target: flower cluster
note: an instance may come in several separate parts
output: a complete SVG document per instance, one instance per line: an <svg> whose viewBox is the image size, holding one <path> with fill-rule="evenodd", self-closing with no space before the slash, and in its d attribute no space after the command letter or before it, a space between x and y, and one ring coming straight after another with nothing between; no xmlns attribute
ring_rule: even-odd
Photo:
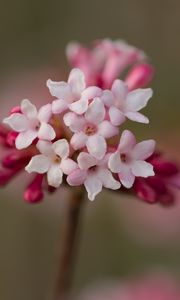
<svg viewBox="0 0 180 300"><path fill-rule="evenodd" d="M51 192L65 182L71 186L84 186L87 191L89 200L94 200L103 187L117 191L122 186L127 189L134 187L136 193L142 197L142 193L138 187L143 185L137 182L143 178L147 187L150 181L146 184L145 180L150 179L155 175L153 168L154 164L151 160L155 147L155 142L151 139L137 143L134 134L128 130L122 130L121 126L127 119L141 123L149 124L149 119L140 112L147 104L153 93L151 88L143 88L150 80L154 69L148 64L144 62L145 56L141 51L120 41L113 42L109 40L103 40L96 43L90 51L76 43L70 44L67 49L67 55L74 68L70 73L67 82L62 81L58 82L47 80L47 86L50 93L54 98L52 102L43 106L38 110L28 99L22 100L21 105L12 109L9 116L2 121L9 129L1 127L1 140L5 147L13 149L2 160L3 169L0 173L0 185L6 184L18 172L25 168L28 173L35 173L36 175L26 189L24 196L27 201L36 202L42 199L44 186ZM130 65L132 68L124 81L116 78Z"/></svg>

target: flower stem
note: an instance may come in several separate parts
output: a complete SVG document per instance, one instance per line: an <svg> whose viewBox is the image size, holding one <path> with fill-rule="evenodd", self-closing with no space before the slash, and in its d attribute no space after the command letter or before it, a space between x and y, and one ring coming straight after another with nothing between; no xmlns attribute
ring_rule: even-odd
<svg viewBox="0 0 180 300"><path fill-rule="evenodd" d="M72 190L71 193L67 214L67 218L63 233L62 252L60 258L59 268L55 292L54 296L54 300L65 300L69 299L71 283L72 279L75 255L76 255L76 250L78 234L78 228L80 213L82 207L82 203L84 192L81 188L81 190Z"/></svg>

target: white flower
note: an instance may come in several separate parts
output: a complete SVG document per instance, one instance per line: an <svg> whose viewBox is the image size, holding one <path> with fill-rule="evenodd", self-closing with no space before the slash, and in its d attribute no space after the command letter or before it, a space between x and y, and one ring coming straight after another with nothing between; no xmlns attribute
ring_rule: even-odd
<svg viewBox="0 0 180 300"><path fill-rule="evenodd" d="M37 138L44 140L53 140L56 134L52 126L48 122L52 115L51 104L43 105L38 112L35 106L28 100L24 99L21 103L21 113L13 113L8 117L3 120L3 123L8 125L16 132L20 132L16 139L16 149L22 149L30 146L33 141Z"/></svg>
<svg viewBox="0 0 180 300"><path fill-rule="evenodd" d="M37 143L37 147L41 154L34 156L26 167L25 170L29 173L35 172L41 174L47 173L47 176L48 184L56 188L59 187L62 182L63 174L63 173L67 175L69 174L78 167L77 165L72 159L68 158L69 154L69 145L66 139L61 139L53 143L45 141L40 141Z"/></svg>
<svg viewBox="0 0 180 300"><path fill-rule="evenodd" d="M88 106L88 100L101 95L101 89L97 87L93 86L89 87L86 88L86 85L84 76L83 72L79 69L73 69L70 74L68 80L68 82L60 81L62 82L55 82L49 79L47 82L47 86L52 96L55 96L57 99L53 101L52 106L52 110L54 114L58 114L63 112L69 109L73 111L78 114L82 114L87 110Z"/></svg>

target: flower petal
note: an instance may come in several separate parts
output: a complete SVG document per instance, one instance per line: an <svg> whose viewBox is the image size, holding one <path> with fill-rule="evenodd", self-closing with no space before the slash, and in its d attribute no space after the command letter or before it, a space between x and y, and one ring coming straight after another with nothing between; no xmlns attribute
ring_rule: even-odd
<svg viewBox="0 0 180 300"><path fill-rule="evenodd" d="M103 158L105 154L107 149L107 145L105 140L104 137L97 135L93 135L88 138L86 145L88 150L91 155L98 159L102 159Z"/></svg>
<svg viewBox="0 0 180 300"><path fill-rule="evenodd" d="M120 104L121 104L123 100L124 101L126 97L128 92L128 88L126 84L122 81L118 79L116 80L115 80L112 86L112 91L114 96L119 103Z"/></svg>
<svg viewBox="0 0 180 300"><path fill-rule="evenodd" d="M109 90L104 90L101 97L100 97L102 102L103 102L106 107L111 107L114 103L114 98L113 93Z"/></svg>
<svg viewBox="0 0 180 300"><path fill-rule="evenodd" d="M88 100L86 99L82 99L84 98L81 99L70 104L69 105L69 109L75 112L76 113L81 115L82 114L87 110L88 106Z"/></svg>
<svg viewBox="0 0 180 300"><path fill-rule="evenodd" d="M77 160L78 164L80 168L80 169L87 170L91 167L96 165L97 161L95 158L88 153L84 152L81 152L78 157Z"/></svg>
<svg viewBox="0 0 180 300"><path fill-rule="evenodd" d="M53 81L49 79L47 81L47 87L48 87L51 94L53 96L57 98L65 101L69 101L70 98L72 98L72 93L70 87L67 83L62 81L58 82Z"/></svg>
<svg viewBox="0 0 180 300"><path fill-rule="evenodd" d="M65 158L67 159L62 159L60 165L60 167L64 174L68 175L72 173L72 172L78 168L78 167L77 163L73 160L69 158Z"/></svg>
<svg viewBox="0 0 180 300"><path fill-rule="evenodd" d="M105 116L105 108L103 103L100 98L95 98L91 103L88 108L85 114L85 117L87 121L94 124L98 124L104 120Z"/></svg>
<svg viewBox="0 0 180 300"><path fill-rule="evenodd" d="M50 119L52 115L52 105L50 104L45 104L47 105L43 105L39 110L38 114L38 118L40 122L45 122L47 123Z"/></svg>
<svg viewBox="0 0 180 300"><path fill-rule="evenodd" d="M121 124L125 122L126 119L124 115L119 109L114 106L113 106L111 107L110 107L109 111L109 115L111 123L116 126L120 126Z"/></svg>
<svg viewBox="0 0 180 300"><path fill-rule="evenodd" d="M3 120L3 123L10 126L13 130L17 132L21 132L27 130L28 128L28 121L27 117L20 113L14 113L12 114L8 117Z"/></svg>
<svg viewBox="0 0 180 300"><path fill-rule="evenodd" d="M40 153L41 153L47 156L52 156L54 153L52 146L52 143L48 141L39 140L37 144L36 145L36 146Z"/></svg>
<svg viewBox="0 0 180 300"><path fill-rule="evenodd" d="M109 158L108 165L109 168L112 172L117 173L118 173L123 170L123 165L120 158L120 153L118 152L114 152L116 153L111 154Z"/></svg>
<svg viewBox="0 0 180 300"><path fill-rule="evenodd" d="M108 138L107 139L112 137L118 134L119 133L119 129L111 124L111 122L110 122L106 120L104 121L98 125L98 134L103 136L104 138Z"/></svg>
<svg viewBox="0 0 180 300"><path fill-rule="evenodd" d="M75 149L74 150L82 149L81 148L85 147L87 139L87 136L82 132L77 132L79 133L75 133L72 137L70 142L71 146Z"/></svg>
<svg viewBox="0 0 180 300"><path fill-rule="evenodd" d="M106 169L102 169L98 172L98 176L100 176L100 178L104 187L107 188L115 190L120 188L121 185L119 181L115 180L112 174L109 170Z"/></svg>
<svg viewBox="0 0 180 300"><path fill-rule="evenodd" d="M88 100L92 99L96 97L100 97L102 93L102 91L99 87L93 86L86 88L82 93L81 95L83 99L88 99Z"/></svg>
<svg viewBox="0 0 180 300"><path fill-rule="evenodd" d="M75 170L67 176L67 181L70 186L78 186L83 184L87 176L87 172L85 170L77 169Z"/></svg>
<svg viewBox="0 0 180 300"><path fill-rule="evenodd" d="M55 153L62 158L64 158L64 159L68 157L69 155L69 145L66 139L61 139L53 143L52 147L53 147Z"/></svg>
<svg viewBox="0 0 180 300"><path fill-rule="evenodd" d="M127 168L125 169L121 172L118 173L119 179L124 187L129 188L131 188L133 185L135 180L135 176L132 173L130 169L131 168Z"/></svg>
<svg viewBox="0 0 180 300"><path fill-rule="evenodd" d="M79 116L72 112L69 112L65 114L63 118L64 122L66 126L70 127L71 131L74 132L78 132L82 130L86 123L86 121L84 117L83 116Z"/></svg>
<svg viewBox="0 0 180 300"><path fill-rule="evenodd" d="M153 166L149 163L145 161L138 160L138 161L133 162L132 167L131 165L132 172L134 175L135 176L144 177L146 178L150 176L154 176L155 174L153 170Z"/></svg>
<svg viewBox="0 0 180 300"><path fill-rule="evenodd" d="M68 84L69 84L73 93L73 94L77 95L81 95L82 91L84 90L86 86L85 79L83 72L79 69L75 69L77 68L73 69L70 73L68 80Z"/></svg>
<svg viewBox="0 0 180 300"><path fill-rule="evenodd" d="M147 141L143 141L135 145L135 146L132 152L133 157L137 160L145 160L152 155L155 149L155 141L153 140L145 140Z"/></svg>
<svg viewBox="0 0 180 300"><path fill-rule="evenodd" d="M59 164L53 164L48 171L47 176L47 180L49 185L54 187L57 188L59 187L62 182L62 180L63 174L61 169L60 168Z"/></svg>
<svg viewBox="0 0 180 300"><path fill-rule="evenodd" d="M145 116L142 114L138 112L126 112L125 115L127 118L133 121L135 121L141 123L147 124L149 123L149 119Z"/></svg>
<svg viewBox="0 0 180 300"><path fill-rule="evenodd" d="M147 105L147 103L152 96L153 94L153 92L151 88L146 88L148 89L137 89L132 91L127 95L126 102L126 111L134 111L132 112L138 111L143 108Z"/></svg>
<svg viewBox="0 0 180 300"><path fill-rule="evenodd" d="M21 110L22 114L23 114L29 119L36 118L37 116L37 111L36 106L31 103L28 99L24 99L23 101L22 99L21 106Z"/></svg>
<svg viewBox="0 0 180 300"><path fill-rule="evenodd" d="M130 152L135 145L136 144L136 140L134 135L131 131L127 130L124 130L121 136L120 141L118 148L121 153L123 153Z"/></svg>
<svg viewBox="0 0 180 300"><path fill-rule="evenodd" d="M46 156L42 154L38 154L40 155L33 156L29 163L25 168L25 170L29 173L35 172L41 174L46 173L48 170L51 164L51 163L50 159Z"/></svg>
<svg viewBox="0 0 180 300"><path fill-rule="evenodd" d="M38 133L38 138L41 139L46 140L50 140L50 141L54 139L56 136L56 134L52 126L51 125L44 122L43 123L42 122L39 130Z"/></svg>
<svg viewBox="0 0 180 300"><path fill-rule="evenodd" d="M58 100L54 100L52 103L52 112L55 114L59 114L63 112L68 109L68 105L66 101L61 99L62 100L56 99Z"/></svg>
<svg viewBox="0 0 180 300"><path fill-rule="evenodd" d="M26 148L31 145L33 141L37 138L37 132L32 130L27 130L29 131L20 132L15 141L16 148L19 150Z"/></svg>
<svg viewBox="0 0 180 300"><path fill-rule="evenodd" d="M97 176L88 175L88 176L84 183L86 189L88 193L88 196L89 200L93 201L95 199L96 195L102 191L102 184L101 180L96 177Z"/></svg>

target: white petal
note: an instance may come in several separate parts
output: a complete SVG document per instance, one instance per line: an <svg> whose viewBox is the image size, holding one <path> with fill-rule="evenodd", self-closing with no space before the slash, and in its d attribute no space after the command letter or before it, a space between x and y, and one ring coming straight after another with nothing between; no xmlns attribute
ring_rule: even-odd
<svg viewBox="0 0 180 300"><path fill-rule="evenodd" d="M137 160L145 160L153 154L155 147L155 141L153 140L145 140L147 141L143 141L135 145L135 146L132 152L133 157Z"/></svg>
<svg viewBox="0 0 180 300"><path fill-rule="evenodd" d="M77 160L78 164L81 170L82 169L87 170L91 167L96 165L97 161L95 158L88 153L85 152L81 152L78 157Z"/></svg>
<svg viewBox="0 0 180 300"><path fill-rule="evenodd" d="M58 100L54 100L52 103L52 112L55 114L59 114L63 112L68 109L68 105L66 101L57 99Z"/></svg>
<svg viewBox="0 0 180 300"><path fill-rule="evenodd" d="M135 145L136 144L136 140L134 135L131 131L127 130L124 130L121 136L119 145L118 147L121 153L123 153L130 152Z"/></svg>
<svg viewBox="0 0 180 300"><path fill-rule="evenodd" d="M123 186L125 186L127 188L131 188L133 185L135 180L135 176L132 173L130 169L131 168L128 168L124 169L121 173L120 171L118 175L121 182Z"/></svg>
<svg viewBox="0 0 180 300"><path fill-rule="evenodd" d="M124 115L119 109L114 106L113 106L111 107L110 107L109 111L109 115L111 123L116 126L120 126L121 124L125 122L126 119Z"/></svg>
<svg viewBox="0 0 180 300"><path fill-rule="evenodd" d="M81 148L85 147L87 139L87 136L82 132L78 132L80 133L75 133L72 137L70 142L71 146L75 149L74 150L82 149Z"/></svg>
<svg viewBox="0 0 180 300"><path fill-rule="evenodd" d="M87 99L89 100L94 98L97 97L101 96L102 92L102 91L99 87L93 86L86 88L82 93L82 98Z"/></svg>
<svg viewBox="0 0 180 300"><path fill-rule="evenodd" d="M110 138L118 134L119 133L119 129L111 124L109 121L106 120L104 121L98 125L98 134L103 136L105 138Z"/></svg>
<svg viewBox="0 0 180 300"><path fill-rule="evenodd" d="M73 93L73 94L77 95L81 95L82 91L84 90L86 86L85 79L83 72L79 69L76 69L76 68L72 70L69 76L68 83L71 87L71 89Z"/></svg>
<svg viewBox="0 0 180 300"><path fill-rule="evenodd" d="M33 157L32 158L29 163L25 168L25 170L29 173L35 172L41 174L46 173L48 170L51 164L50 159L46 156L42 154L38 154L40 155L37 155Z"/></svg>
<svg viewBox="0 0 180 300"><path fill-rule="evenodd" d="M40 153L41 153L47 156L52 156L54 153L52 146L52 143L48 141L39 140L37 144L36 145L36 146Z"/></svg>
<svg viewBox="0 0 180 300"><path fill-rule="evenodd" d="M82 185L87 177L87 172L84 170L82 170L78 168L78 169L75 170L67 176L67 181L70 186L77 186Z"/></svg>
<svg viewBox="0 0 180 300"><path fill-rule="evenodd" d="M51 104L47 104L43 106L39 109L38 116L38 118L40 122L45 122L47 123L50 119L52 115L52 106Z"/></svg>
<svg viewBox="0 0 180 300"><path fill-rule="evenodd" d="M102 191L102 184L101 180L100 180L95 176L93 176L89 175L85 181L84 184L86 189L88 193L88 196L89 200L93 201L95 199L96 195Z"/></svg>
<svg viewBox="0 0 180 300"><path fill-rule="evenodd" d="M27 116L28 119L36 118L37 116L37 111L36 106L32 104L29 100L25 99L23 101L22 99L21 106L21 112L26 116Z"/></svg>
<svg viewBox="0 0 180 300"><path fill-rule="evenodd" d="M98 159L102 159L103 158L105 154L107 149L107 145L105 140L104 137L97 135L93 135L88 138L86 145L88 150L91 155Z"/></svg>
<svg viewBox="0 0 180 300"><path fill-rule="evenodd" d="M53 96L57 98L65 101L69 101L70 98L72 98L72 94L70 86L65 82L61 81L62 82L56 82L49 79L48 81L47 79L47 87L48 87L51 94Z"/></svg>
<svg viewBox="0 0 180 300"><path fill-rule="evenodd" d="M155 174L153 170L153 166L149 163L145 162L147 161L142 161L138 160L140 161L135 161L132 166L131 169L132 167L132 172L135 176L144 177L154 176Z"/></svg>
<svg viewBox="0 0 180 300"><path fill-rule="evenodd" d="M122 171L123 167L122 162L121 164L120 153L118 152L113 153L112 155L110 155L109 159L108 166L111 171L115 173L120 173L118 172Z"/></svg>
<svg viewBox="0 0 180 300"><path fill-rule="evenodd" d="M137 121L136 122L148 124L149 123L149 119L145 116L142 114L138 112L126 112L125 115L127 118L133 121Z"/></svg>
<svg viewBox="0 0 180 300"><path fill-rule="evenodd" d="M12 114L8 117L3 120L3 123L10 126L13 130L17 132L21 132L27 130L28 128L28 122L27 117L20 113L14 113Z"/></svg>
<svg viewBox="0 0 180 300"><path fill-rule="evenodd" d="M37 138L37 132L32 130L28 130L28 131L21 132L17 137L15 142L16 148L20 150L26 148L31 145L33 141Z"/></svg>
<svg viewBox="0 0 180 300"><path fill-rule="evenodd" d="M126 102L126 111L138 111L146 106L148 101L152 97L153 93L152 89L148 88L146 89L138 89L134 90L127 95Z"/></svg>
<svg viewBox="0 0 180 300"><path fill-rule="evenodd" d="M69 155L69 145L66 139L61 139L53 143L52 147L53 147L55 153L62 158L67 158Z"/></svg>
<svg viewBox="0 0 180 300"><path fill-rule="evenodd" d="M76 113L81 115L82 114L87 110L88 106L88 101L87 99L83 99L83 98L79 100L74 102L71 104L69 104L69 109Z"/></svg>
<svg viewBox="0 0 180 300"><path fill-rule="evenodd" d="M105 116L105 108L103 103L100 98L95 98L91 103L88 108L85 114L85 117L87 121L94 124L98 124L104 120Z"/></svg>
<svg viewBox="0 0 180 300"><path fill-rule="evenodd" d="M64 122L66 126L70 127L71 131L74 132L78 132L82 130L86 123L86 121L84 117L82 116L80 116L72 112L69 112L65 114L63 118Z"/></svg>
<svg viewBox="0 0 180 300"><path fill-rule="evenodd" d="M50 141L54 139L56 136L56 134L52 126L51 125L44 122L43 122L40 127L39 131L38 132L38 138L41 139L46 140L50 140Z"/></svg>
<svg viewBox="0 0 180 300"><path fill-rule="evenodd" d="M53 187L58 188L62 182L62 179L63 175L62 170L61 170L59 165L57 164L53 164L55 165L52 165L48 171L47 176L48 184Z"/></svg>
<svg viewBox="0 0 180 300"><path fill-rule="evenodd" d="M104 187L107 188L115 190L120 188L121 185L119 181L115 180L112 174L109 170L106 169L102 169L98 172L98 176L100 176L100 178Z"/></svg>
<svg viewBox="0 0 180 300"><path fill-rule="evenodd" d="M103 102L106 107L111 107L114 103L114 98L113 93L109 90L104 90L101 97L100 97L102 102Z"/></svg>
<svg viewBox="0 0 180 300"><path fill-rule="evenodd" d="M78 168L78 166L76 162L69 158L65 159L62 159L60 165L60 167L64 174L68 175L72 173L72 172Z"/></svg>
<svg viewBox="0 0 180 300"><path fill-rule="evenodd" d="M124 101L126 97L128 92L128 88L126 84L122 81L118 79L116 80L115 80L112 86L112 87L111 91L112 90L114 97L115 95L116 100L118 100L119 104L123 102L121 101Z"/></svg>

